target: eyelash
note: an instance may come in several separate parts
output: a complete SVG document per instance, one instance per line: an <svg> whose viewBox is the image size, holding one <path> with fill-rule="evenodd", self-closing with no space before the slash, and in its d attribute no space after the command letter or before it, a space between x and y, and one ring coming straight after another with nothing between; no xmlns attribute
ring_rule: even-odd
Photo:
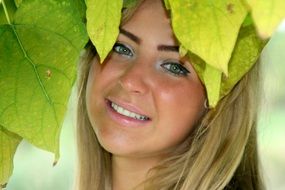
<svg viewBox="0 0 285 190"><path fill-rule="evenodd" d="M113 47L113 51L118 54L124 56L128 57L132 57L134 54L132 50L130 48L123 44L119 43L115 43L115 45Z"/></svg>
<svg viewBox="0 0 285 190"><path fill-rule="evenodd" d="M164 63L160 66L168 72L176 76L186 76L190 73L182 64L174 62L175 61L168 61ZM117 42L113 47L113 51L118 54L122 56L129 57L135 56L132 50L132 49L125 45L121 43Z"/></svg>
<svg viewBox="0 0 285 190"><path fill-rule="evenodd" d="M172 74L176 76L187 76L190 72L183 66L179 63L171 62L166 62L162 64L161 63L161 67L162 67Z"/></svg>

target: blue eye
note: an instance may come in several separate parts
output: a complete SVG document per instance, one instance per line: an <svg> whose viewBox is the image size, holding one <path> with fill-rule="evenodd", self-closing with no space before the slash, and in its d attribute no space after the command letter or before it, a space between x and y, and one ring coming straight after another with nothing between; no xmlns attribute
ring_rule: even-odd
<svg viewBox="0 0 285 190"><path fill-rule="evenodd" d="M177 76L187 76L188 74L189 73L190 73L186 68L179 63L171 62L168 62L164 63L160 66L162 67L172 74L176 75Z"/></svg>
<svg viewBox="0 0 285 190"><path fill-rule="evenodd" d="M133 55L133 54L132 50L125 45L120 43L115 43L115 45L113 47L113 51L117 53L118 54L129 57L132 57Z"/></svg>

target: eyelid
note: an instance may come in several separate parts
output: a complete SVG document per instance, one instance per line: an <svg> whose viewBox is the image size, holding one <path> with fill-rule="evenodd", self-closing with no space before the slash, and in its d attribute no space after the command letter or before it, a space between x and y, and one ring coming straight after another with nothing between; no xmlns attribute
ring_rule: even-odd
<svg viewBox="0 0 285 190"><path fill-rule="evenodd" d="M129 49L132 54L133 57L135 54L135 52L131 46L123 42L118 41L114 44L113 48L113 50L115 46L123 46L123 47L128 49L128 51ZM123 56L127 56L129 55L125 55ZM117 51L116 53L118 53ZM122 53L121 55L123 55Z"/></svg>
<svg viewBox="0 0 285 190"><path fill-rule="evenodd" d="M165 60L164 60L162 64L172 63L181 65L181 67L185 68L188 72L188 70L185 66L185 62L180 60L172 59L167 59Z"/></svg>
<svg viewBox="0 0 285 190"><path fill-rule="evenodd" d="M164 63L161 64L161 68L162 66L165 70L166 68L166 71L173 75L178 76L186 76L191 72L183 65L185 64L180 61L176 60L169 59L162 62ZM170 64L174 64L178 66L181 71L182 69L181 73L176 73L172 72L165 67L165 65L172 65Z"/></svg>

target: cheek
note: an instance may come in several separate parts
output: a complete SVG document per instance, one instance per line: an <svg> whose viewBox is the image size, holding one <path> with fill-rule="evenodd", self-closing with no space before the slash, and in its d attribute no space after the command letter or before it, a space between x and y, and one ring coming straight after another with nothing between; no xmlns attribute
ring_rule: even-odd
<svg viewBox="0 0 285 190"><path fill-rule="evenodd" d="M103 71L107 69L104 69L105 65L101 64L97 62L97 59L94 59L94 60L90 68L90 69L87 82L86 91L86 99L87 105L91 104L97 101L98 101L99 96L102 96L105 88L111 85L109 84L112 77L112 75L108 75L108 71L106 72Z"/></svg>
<svg viewBox="0 0 285 190"><path fill-rule="evenodd" d="M165 84L160 86L157 90L156 100L157 104L156 106L158 111L159 117L159 127L161 127L161 130L165 130L173 141L180 141L184 139L193 130L195 125L200 118L202 114L204 109L203 104L205 99L205 95L202 84L196 83L186 82L184 83L183 82L173 85L169 85L172 83Z"/></svg>
<svg viewBox="0 0 285 190"><path fill-rule="evenodd" d="M95 103L94 99L96 99L96 96L97 92L96 87L98 87L98 84L97 85L96 82L98 83L98 79L97 81L95 77L95 76L99 76L98 75L95 69L96 67L97 66L93 63L90 68L90 70L88 76L86 88L86 101L87 111L90 112L92 107L94 107L94 103Z"/></svg>
<svg viewBox="0 0 285 190"><path fill-rule="evenodd" d="M103 103L102 99L100 98L102 91L102 81L100 76L101 70L101 66L97 63L93 62L90 68L90 69L87 81L86 90L86 96L85 94L86 100L87 113L88 115L91 123L94 127L94 122L96 119L96 117L99 113L100 115L100 110L98 110L99 105Z"/></svg>
<svg viewBox="0 0 285 190"><path fill-rule="evenodd" d="M108 92L110 92L110 89L114 89L114 85L116 84L116 76L113 71L106 66L106 64L99 64L98 62L94 61L91 66L90 69L87 82L86 89L86 99L87 113L90 121L95 131L100 126L104 126L101 123L108 120L106 117L106 110L102 108L104 108L106 103L105 102L105 97Z"/></svg>
<svg viewBox="0 0 285 190"><path fill-rule="evenodd" d="M164 111L169 110L168 112L172 113L175 115L183 114L185 112L199 112L203 111L203 105L206 98L206 97L203 86L200 82L186 81L176 81L174 82L169 81L165 82L161 82L158 86L157 84L156 87L154 91L156 95L155 96L156 100L155 101L162 105L158 106L159 107L163 107ZM179 111L181 112L176 112Z"/></svg>

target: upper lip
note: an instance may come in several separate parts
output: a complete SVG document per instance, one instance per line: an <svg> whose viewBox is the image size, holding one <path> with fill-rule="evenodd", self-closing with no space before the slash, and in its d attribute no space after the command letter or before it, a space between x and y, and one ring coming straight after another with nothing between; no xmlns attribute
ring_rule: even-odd
<svg viewBox="0 0 285 190"><path fill-rule="evenodd" d="M131 103L121 100L113 98L107 98L107 100L116 104L119 106L124 108L125 109L140 115L147 116L145 117L151 118L148 115L143 112L145 111L143 111L138 107Z"/></svg>

